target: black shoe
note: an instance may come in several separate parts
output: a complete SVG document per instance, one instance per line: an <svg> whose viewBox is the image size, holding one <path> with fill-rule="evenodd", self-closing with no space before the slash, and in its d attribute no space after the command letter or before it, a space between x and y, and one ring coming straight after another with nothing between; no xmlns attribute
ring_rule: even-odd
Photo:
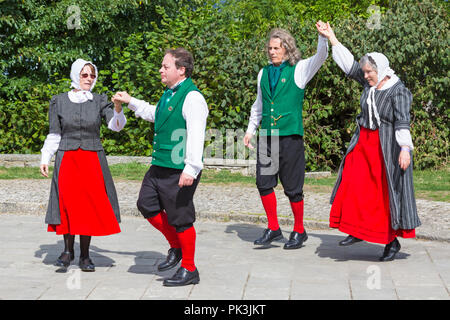
<svg viewBox="0 0 450 320"><path fill-rule="evenodd" d="M199 273L197 268L193 271L191 272L186 269L182 267L180 267L174 275L170 278L164 280L163 285L166 286L182 286L192 284L198 284L200 280Z"/></svg>
<svg viewBox="0 0 450 320"><path fill-rule="evenodd" d="M158 271L163 271L168 270L174 267L178 264L182 257L182 255L181 248L170 248L168 251L168 255L165 261L158 265Z"/></svg>
<svg viewBox="0 0 450 320"><path fill-rule="evenodd" d="M268 245L273 241L277 240L281 240L283 237L280 227L279 229L274 231L268 228L264 230L264 233L262 237L254 241L254 244L257 245Z"/></svg>
<svg viewBox="0 0 450 320"><path fill-rule="evenodd" d="M300 234L300 233L293 231L290 235L289 241L284 245L284 249L294 249L301 248L303 244L308 238L306 231Z"/></svg>
<svg viewBox="0 0 450 320"><path fill-rule="evenodd" d="M89 257L85 258L81 258L80 256L79 265L80 269L85 272L94 272L95 270L95 266L91 259Z"/></svg>
<svg viewBox="0 0 450 320"><path fill-rule="evenodd" d="M362 240L357 238L350 235L348 235L345 239L339 242L339 245L342 246L348 246L358 242L364 241Z"/></svg>
<svg viewBox="0 0 450 320"><path fill-rule="evenodd" d="M400 251L401 247L401 246L396 237L392 242L386 245L383 253L382 257L379 258L379 261L390 261L394 260L396 254Z"/></svg>
<svg viewBox="0 0 450 320"><path fill-rule="evenodd" d="M67 268L70 264L70 262L74 260L74 253L72 253L68 251L66 252L62 252L60 256L58 258L55 263L55 266L61 267L65 267Z"/></svg>

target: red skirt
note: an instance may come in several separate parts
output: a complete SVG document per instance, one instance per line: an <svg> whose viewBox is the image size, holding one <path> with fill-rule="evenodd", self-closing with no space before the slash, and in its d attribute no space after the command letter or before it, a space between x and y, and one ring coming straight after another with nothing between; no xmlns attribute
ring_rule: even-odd
<svg viewBox="0 0 450 320"><path fill-rule="evenodd" d="M387 244L391 242L398 236L409 238L415 237L415 229L407 230L392 230L391 223L389 201L389 194L385 168L378 130L371 130L361 127L360 136L357 145L346 157L342 175L342 179L331 208L330 217L330 228L337 228L341 231L363 240L374 243Z"/></svg>
<svg viewBox="0 0 450 320"><path fill-rule="evenodd" d="M61 222L59 225L48 225L48 232L56 232L57 235L63 234L96 236L103 236L118 233L121 231L108 197L107 195L100 163L98 157L97 152L79 149L75 151L65 151L59 170L58 183L59 202Z"/></svg>

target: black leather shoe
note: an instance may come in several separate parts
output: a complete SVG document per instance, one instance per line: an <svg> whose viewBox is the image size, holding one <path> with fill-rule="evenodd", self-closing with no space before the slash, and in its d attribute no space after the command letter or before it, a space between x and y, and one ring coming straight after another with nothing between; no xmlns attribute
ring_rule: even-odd
<svg viewBox="0 0 450 320"><path fill-rule="evenodd" d="M254 244L257 245L268 245L273 241L277 240L281 240L283 237L280 227L279 229L274 231L268 228L264 230L264 233L262 237L254 241Z"/></svg>
<svg viewBox="0 0 450 320"><path fill-rule="evenodd" d="M306 231L300 234L300 233L293 231L290 235L289 241L284 245L284 249L294 249L301 248L303 244L308 238Z"/></svg>
<svg viewBox="0 0 450 320"><path fill-rule="evenodd" d="M66 252L62 252L60 256L58 258L55 263L55 266L61 267L65 267L67 268L70 264L70 262L74 260L74 255L75 254L68 251Z"/></svg>
<svg viewBox="0 0 450 320"><path fill-rule="evenodd" d="M94 272L95 270L95 266L91 259L89 257L85 258L81 258L80 256L79 265L80 269L85 272Z"/></svg>
<svg viewBox="0 0 450 320"><path fill-rule="evenodd" d="M170 248L168 251L168 255L165 261L158 265L158 271L163 271L168 270L176 266L182 258L182 255L181 248Z"/></svg>
<svg viewBox="0 0 450 320"><path fill-rule="evenodd" d="M339 242L339 245L342 246L348 246L358 242L364 241L362 240L357 238L350 235L348 235L345 239Z"/></svg>
<svg viewBox="0 0 450 320"><path fill-rule="evenodd" d="M182 267L180 267L174 275L170 278L164 280L163 285L172 287L175 286L182 286L192 284L198 284L200 280L198 269L195 269L195 270L191 272L186 269Z"/></svg>
<svg viewBox="0 0 450 320"><path fill-rule="evenodd" d="M396 254L400 251L401 247L401 246L396 237L392 242L386 245L383 253L382 257L379 258L380 261L390 261L394 260Z"/></svg>

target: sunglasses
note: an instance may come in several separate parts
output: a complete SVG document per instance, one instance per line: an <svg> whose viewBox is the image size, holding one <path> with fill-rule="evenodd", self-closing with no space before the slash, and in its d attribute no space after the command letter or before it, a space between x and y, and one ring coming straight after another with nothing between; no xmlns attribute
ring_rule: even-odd
<svg viewBox="0 0 450 320"><path fill-rule="evenodd" d="M95 79L96 77L96 75L94 74L90 74L84 73L80 75L82 78L86 78L90 76L91 79Z"/></svg>

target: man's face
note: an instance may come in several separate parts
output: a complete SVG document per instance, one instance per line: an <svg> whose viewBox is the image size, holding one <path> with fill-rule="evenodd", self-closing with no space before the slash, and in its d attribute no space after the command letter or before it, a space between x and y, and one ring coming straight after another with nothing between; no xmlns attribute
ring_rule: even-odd
<svg viewBox="0 0 450 320"><path fill-rule="evenodd" d="M269 41L268 52L272 63L276 66L280 65L283 61L285 59L286 49L282 47L280 38L271 38Z"/></svg>
<svg viewBox="0 0 450 320"><path fill-rule="evenodd" d="M164 84L170 88L185 78L185 68L181 67L177 70L175 63L175 58L170 54L166 54L163 59L161 67L159 71L161 76L161 80L163 84Z"/></svg>

